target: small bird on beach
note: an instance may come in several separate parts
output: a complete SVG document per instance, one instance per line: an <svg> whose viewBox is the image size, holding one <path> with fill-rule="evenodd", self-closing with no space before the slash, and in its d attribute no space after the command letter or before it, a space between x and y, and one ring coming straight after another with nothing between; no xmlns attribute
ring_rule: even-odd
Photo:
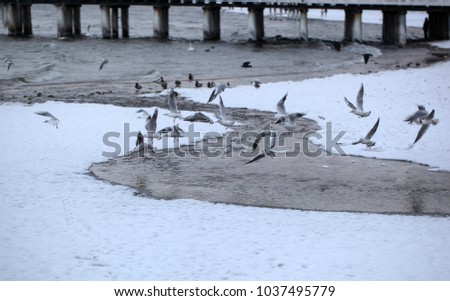
<svg viewBox="0 0 450 301"><path fill-rule="evenodd" d="M35 112L35 114L46 117L49 117L49 119L44 121L44 123L48 123L55 126L57 130L60 122L59 119L58 119L50 113L46 111L37 111L39 112Z"/></svg>
<svg viewBox="0 0 450 301"><path fill-rule="evenodd" d="M200 83L196 80L195 83L195 87L198 88L202 87L203 85L204 84Z"/></svg>
<svg viewBox="0 0 450 301"><path fill-rule="evenodd" d="M244 68L251 68L252 66L250 61L246 61L242 63L241 67Z"/></svg>
<svg viewBox="0 0 450 301"><path fill-rule="evenodd" d="M192 42L189 42L188 52L189 51L194 51L194 46L193 48Z"/></svg>
<svg viewBox="0 0 450 301"><path fill-rule="evenodd" d="M370 115L371 113L371 111L364 111L363 107L363 103L364 87L362 83L356 98L357 104L356 108L346 97L344 97L345 101L346 104L352 109L351 112L360 117L366 117Z"/></svg>
<svg viewBox="0 0 450 301"><path fill-rule="evenodd" d="M369 53L366 53L362 54L362 55L364 59L364 63L367 64L369 61L370 57L374 56L373 55Z"/></svg>
<svg viewBox="0 0 450 301"><path fill-rule="evenodd" d="M109 60L105 58L104 58L100 65L99 70L102 70L105 65L105 64L109 63Z"/></svg>
<svg viewBox="0 0 450 301"><path fill-rule="evenodd" d="M210 96L207 102L207 104L211 102L221 93L226 89L224 88L230 87L230 85L228 81L227 84L225 84L219 83L213 91Z"/></svg>
<svg viewBox="0 0 450 301"><path fill-rule="evenodd" d="M195 113L183 118L184 121L193 122L209 123L211 124L215 123L209 117L204 114L200 112L195 112Z"/></svg>
<svg viewBox="0 0 450 301"><path fill-rule="evenodd" d="M251 84L256 88L259 88L261 84L261 81L257 80L253 80L252 82L251 80Z"/></svg>
<svg viewBox="0 0 450 301"><path fill-rule="evenodd" d="M418 105L418 110L412 114L405 118L404 122L420 124L420 121L427 117L429 113L428 112L423 105Z"/></svg>
<svg viewBox="0 0 450 301"><path fill-rule="evenodd" d="M177 80L175 80L175 85L177 88L181 86L181 81Z"/></svg>
<svg viewBox="0 0 450 301"><path fill-rule="evenodd" d="M142 89L142 87L139 83L135 83L135 87L136 91L137 92Z"/></svg>
<svg viewBox="0 0 450 301"><path fill-rule="evenodd" d="M357 141L352 143L352 145L360 144L358 143L364 144L369 148L370 148L375 145L375 142L371 141L371 139L375 133L377 129L379 124L380 119L379 117L377 121L372 128L365 137Z"/></svg>
<svg viewBox="0 0 450 301"><path fill-rule="evenodd" d="M135 157L139 157L144 159L147 158L149 152L155 153L152 146L144 142L144 135L139 131L137 136L136 143L136 147L131 151L124 155L124 159L130 159Z"/></svg>
<svg viewBox="0 0 450 301"><path fill-rule="evenodd" d="M194 78L192 74L190 73L189 72L188 79L190 81L192 81Z"/></svg>
<svg viewBox="0 0 450 301"><path fill-rule="evenodd" d="M414 144L420 140L425 133L429 127L430 124L434 125L438 124L439 120L440 119L434 119L435 110L433 109L425 118L419 121L420 125L421 123L422 125L419 131L413 144Z"/></svg>

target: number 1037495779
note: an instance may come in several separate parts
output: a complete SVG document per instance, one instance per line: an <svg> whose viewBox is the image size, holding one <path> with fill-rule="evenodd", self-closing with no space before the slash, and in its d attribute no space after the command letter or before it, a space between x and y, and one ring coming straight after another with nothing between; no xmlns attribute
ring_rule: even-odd
<svg viewBox="0 0 450 301"><path fill-rule="evenodd" d="M306 297L311 296L311 297L316 296L332 296L335 291L335 286L319 286L310 285L306 286L257 286L256 296L302 296Z"/></svg>

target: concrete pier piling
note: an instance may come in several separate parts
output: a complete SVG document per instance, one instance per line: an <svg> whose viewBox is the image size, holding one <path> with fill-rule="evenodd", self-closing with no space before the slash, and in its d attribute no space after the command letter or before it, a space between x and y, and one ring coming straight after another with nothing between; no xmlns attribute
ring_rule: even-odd
<svg viewBox="0 0 450 301"><path fill-rule="evenodd" d="M100 6L101 12L101 22L102 32L102 36L104 39L108 39L112 37L111 28L112 30L110 12L110 7L108 6Z"/></svg>
<svg viewBox="0 0 450 301"><path fill-rule="evenodd" d="M429 39L434 40L439 40L450 39L450 12L428 11L429 21Z"/></svg>
<svg viewBox="0 0 450 301"><path fill-rule="evenodd" d="M299 30L299 36L300 40L308 41L308 28L307 15L308 9L304 8L301 8L300 11Z"/></svg>
<svg viewBox="0 0 450 301"><path fill-rule="evenodd" d="M221 10L220 6L209 5L203 7L203 36L204 40L220 40L221 31L220 28L220 10Z"/></svg>
<svg viewBox="0 0 450 301"><path fill-rule="evenodd" d="M32 35L32 29L31 6L30 4L21 5L13 3L7 3L2 6L3 25L8 29L8 35L13 36L28 36Z"/></svg>
<svg viewBox="0 0 450 301"><path fill-rule="evenodd" d="M390 43L396 43L402 45L406 45L406 12L401 10L397 10L393 11L392 10L383 11L382 38L383 42Z"/></svg>
<svg viewBox="0 0 450 301"><path fill-rule="evenodd" d="M248 9L248 27L250 39L255 41L259 41L263 39L265 34L264 31L264 17L263 13L264 11L264 7L254 6L249 6Z"/></svg>
<svg viewBox="0 0 450 301"><path fill-rule="evenodd" d="M119 37L119 8L117 7L112 7L111 10L112 11L111 18L112 36L112 38L116 38L115 39Z"/></svg>
<svg viewBox="0 0 450 301"><path fill-rule="evenodd" d="M58 37L70 37L77 36L81 35L81 25L80 6L78 5L75 6L71 5L56 5L57 11L57 33Z"/></svg>
<svg viewBox="0 0 450 301"><path fill-rule="evenodd" d="M345 12L345 20L344 39L345 41L349 41L353 42L355 41L361 43L362 41L362 11L363 10L354 8L356 9L351 8L353 9L346 9Z"/></svg>
<svg viewBox="0 0 450 301"><path fill-rule="evenodd" d="M74 6L72 7L73 15L73 32L75 36L80 36L81 34L81 16L80 12L81 6Z"/></svg>
<svg viewBox="0 0 450 301"><path fill-rule="evenodd" d="M161 38L167 38L169 35L169 5L165 4L159 4L161 5L156 5L153 7L154 11L154 28L153 33L154 37Z"/></svg>
<svg viewBox="0 0 450 301"><path fill-rule="evenodd" d="M129 36L129 7L127 6L123 6L125 7L121 7L121 18L122 36L124 38L128 38Z"/></svg>

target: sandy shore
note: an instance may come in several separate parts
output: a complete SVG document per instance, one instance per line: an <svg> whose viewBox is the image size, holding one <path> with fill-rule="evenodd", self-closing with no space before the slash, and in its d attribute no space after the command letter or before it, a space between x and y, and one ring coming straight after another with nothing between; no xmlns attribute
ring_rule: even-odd
<svg viewBox="0 0 450 301"><path fill-rule="evenodd" d="M450 214L450 204L448 200L450 193L450 172L429 172L426 166L406 162L347 156L331 155L308 143L304 138L305 133L315 129L314 122L302 118L293 137L286 139L286 145L292 146L295 141L300 147L298 155L286 158L284 148L278 148L279 154L275 159L265 158L251 164L245 165L257 152L250 155L241 155L236 151L232 157L214 157L206 156L203 150L210 146L207 141L197 144L198 157L190 156L183 158L171 151L167 156L149 159L144 161L138 158L127 160L120 158L101 163L93 164L89 171L100 179L135 188L138 194L147 197L166 200L179 199L195 199L211 202L306 210L364 212L395 214L417 214L446 215ZM233 117L246 124L248 130L259 128L271 113L252 111L243 115L241 110L233 110ZM308 152L318 154L314 157L304 155Z"/></svg>

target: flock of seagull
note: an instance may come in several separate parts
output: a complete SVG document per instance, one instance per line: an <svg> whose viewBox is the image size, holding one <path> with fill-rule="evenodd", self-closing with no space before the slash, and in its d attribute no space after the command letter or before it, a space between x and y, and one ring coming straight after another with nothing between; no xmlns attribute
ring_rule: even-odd
<svg viewBox="0 0 450 301"><path fill-rule="evenodd" d="M413 143L414 144L420 140L427 130L430 124L435 125L440 121L438 119L434 119L435 110L433 109L429 114L423 105L418 105L418 110L412 114L407 117L404 121L413 124L411 123L422 125ZM344 98L346 104L351 110L350 112L360 117L366 117L370 115L372 111L365 111L363 106L364 87L362 83L357 95L356 100L356 106L345 97ZM369 148L373 147L375 144L375 142L371 140L378 128L380 121L379 117L376 122L366 136L352 143L354 145L359 143L364 144Z"/></svg>

